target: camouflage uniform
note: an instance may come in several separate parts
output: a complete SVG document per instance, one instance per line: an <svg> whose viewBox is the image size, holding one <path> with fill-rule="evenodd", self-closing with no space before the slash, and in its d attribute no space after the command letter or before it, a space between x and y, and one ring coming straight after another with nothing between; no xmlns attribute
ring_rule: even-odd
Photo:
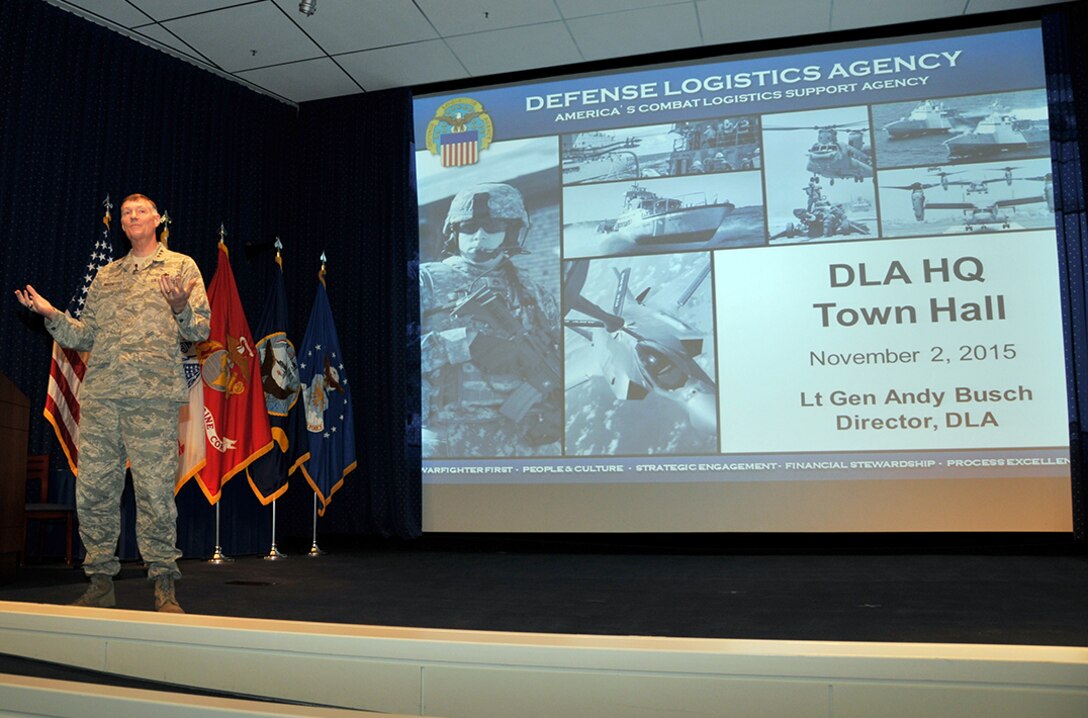
<svg viewBox="0 0 1088 718"><path fill-rule="evenodd" d="M561 405L556 391L539 401L521 423L502 413L503 403L527 381L516 373L488 372L472 361L471 346L476 336L494 334L495 328L476 318L454 317L450 313L470 294L484 286L495 293L538 345L545 348L553 362L558 360L559 311L554 297L534 282L520 276L508 258L492 269L485 271L458 255L420 266L420 299L423 310L421 348L423 421L430 439L424 442L424 457L559 455L560 451ZM537 426L553 427L541 432Z"/></svg>
<svg viewBox="0 0 1088 718"><path fill-rule="evenodd" d="M126 458L130 462L137 505L137 540L150 577L181 577L175 561L182 553L176 549L176 508L173 491L177 462L177 421L179 406L189 400L179 341L200 341L208 338L210 310L199 270L192 258L170 251L160 244L151 256L140 258L131 254L100 269L91 285L80 320L61 313L46 321L46 327L61 346L91 352L80 392L79 474L76 495L81 537L87 552L83 568L88 575L116 575L121 567L115 553L120 531L120 498L124 483ZM175 316L159 288L160 275L180 276L182 287L197 279L186 309Z"/></svg>

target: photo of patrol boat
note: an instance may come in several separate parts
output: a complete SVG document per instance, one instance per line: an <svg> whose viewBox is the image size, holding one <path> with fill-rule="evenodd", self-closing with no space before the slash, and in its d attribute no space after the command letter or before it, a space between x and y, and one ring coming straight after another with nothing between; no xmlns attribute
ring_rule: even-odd
<svg viewBox="0 0 1088 718"><path fill-rule="evenodd" d="M953 123L963 125L967 124L959 115L957 110L947 109L943 103L932 101L927 99L915 106L908 115L886 124L883 128L891 140L902 139L933 134L948 134L957 129Z"/></svg>
<svg viewBox="0 0 1088 718"><path fill-rule="evenodd" d="M996 102L990 107L990 112L974 129L946 140L943 144L952 158L973 157L990 157L1010 153L1022 156L1033 152L1046 153L1049 145L1049 132L1046 123L1020 119L1006 108Z"/></svg>
<svg viewBox="0 0 1088 718"><path fill-rule="evenodd" d="M732 202L707 201L705 193L694 193L678 197L661 196L635 183L625 193L622 213L614 220L608 220L598 224L598 232L638 244L649 244L671 242L703 241L712 238L724 219L736 208Z"/></svg>

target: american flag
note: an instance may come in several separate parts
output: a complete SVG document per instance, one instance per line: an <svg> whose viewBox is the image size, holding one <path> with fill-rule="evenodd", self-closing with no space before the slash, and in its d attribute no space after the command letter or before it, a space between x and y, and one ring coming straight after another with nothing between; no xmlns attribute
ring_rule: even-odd
<svg viewBox="0 0 1088 718"><path fill-rule="evenodd" d="M78 440L80 409L79 392L86 369L87 354L62 348L54 341L52 351L52 358L46 398L43 414L53 427L73 473L78 476ZM101 236L93 243L80 284L67 307L67 313L74 318L79 318L86 300L87 293L98 270L112 261L112 245L109 238L112 205L108 196L103 203L105 211L102 221L104 225Z"/></svg>
<svg viewBox="0 0 1088 718"><path fill-rule="evenodd" d="M478 161L478 138L479 134L476 130L444 134L440 136L442 166L447 167L474 164Z"/></svg>

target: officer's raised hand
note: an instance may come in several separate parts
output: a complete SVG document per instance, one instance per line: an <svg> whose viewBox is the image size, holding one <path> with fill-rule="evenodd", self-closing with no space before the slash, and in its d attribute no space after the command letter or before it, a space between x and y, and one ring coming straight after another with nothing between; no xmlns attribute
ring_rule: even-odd
<svg viewBox="0 0 1088 718"><path fill-rule="evenodd" d="M20 303L28 309L47 318L54 316L58 311L50 302L36 292L32 286L28 284L24 290L15 289L15 294Z"/></svg>
<svg viewBox="0 0 1088 718"><path fill-rule="evenodd" d="M160 290L168 302L174 314L180 314L186 307L190 296L197 283L197 279L193 279L183 286L182 280L180 276L171 276L163 275L159 277Z"/></svg>

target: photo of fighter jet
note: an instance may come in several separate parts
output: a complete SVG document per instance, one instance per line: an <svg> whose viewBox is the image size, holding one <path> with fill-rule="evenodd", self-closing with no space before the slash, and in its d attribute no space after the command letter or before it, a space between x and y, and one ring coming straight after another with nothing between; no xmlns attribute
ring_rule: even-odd
<svg viewBox="0 0 1088 718"><path fill-rule="evenodd" d="M566 455L656 455L714 451L717 446L717 396L715 383L709 253L626 258L564 261L563 304L565 343Z"/></svg>

